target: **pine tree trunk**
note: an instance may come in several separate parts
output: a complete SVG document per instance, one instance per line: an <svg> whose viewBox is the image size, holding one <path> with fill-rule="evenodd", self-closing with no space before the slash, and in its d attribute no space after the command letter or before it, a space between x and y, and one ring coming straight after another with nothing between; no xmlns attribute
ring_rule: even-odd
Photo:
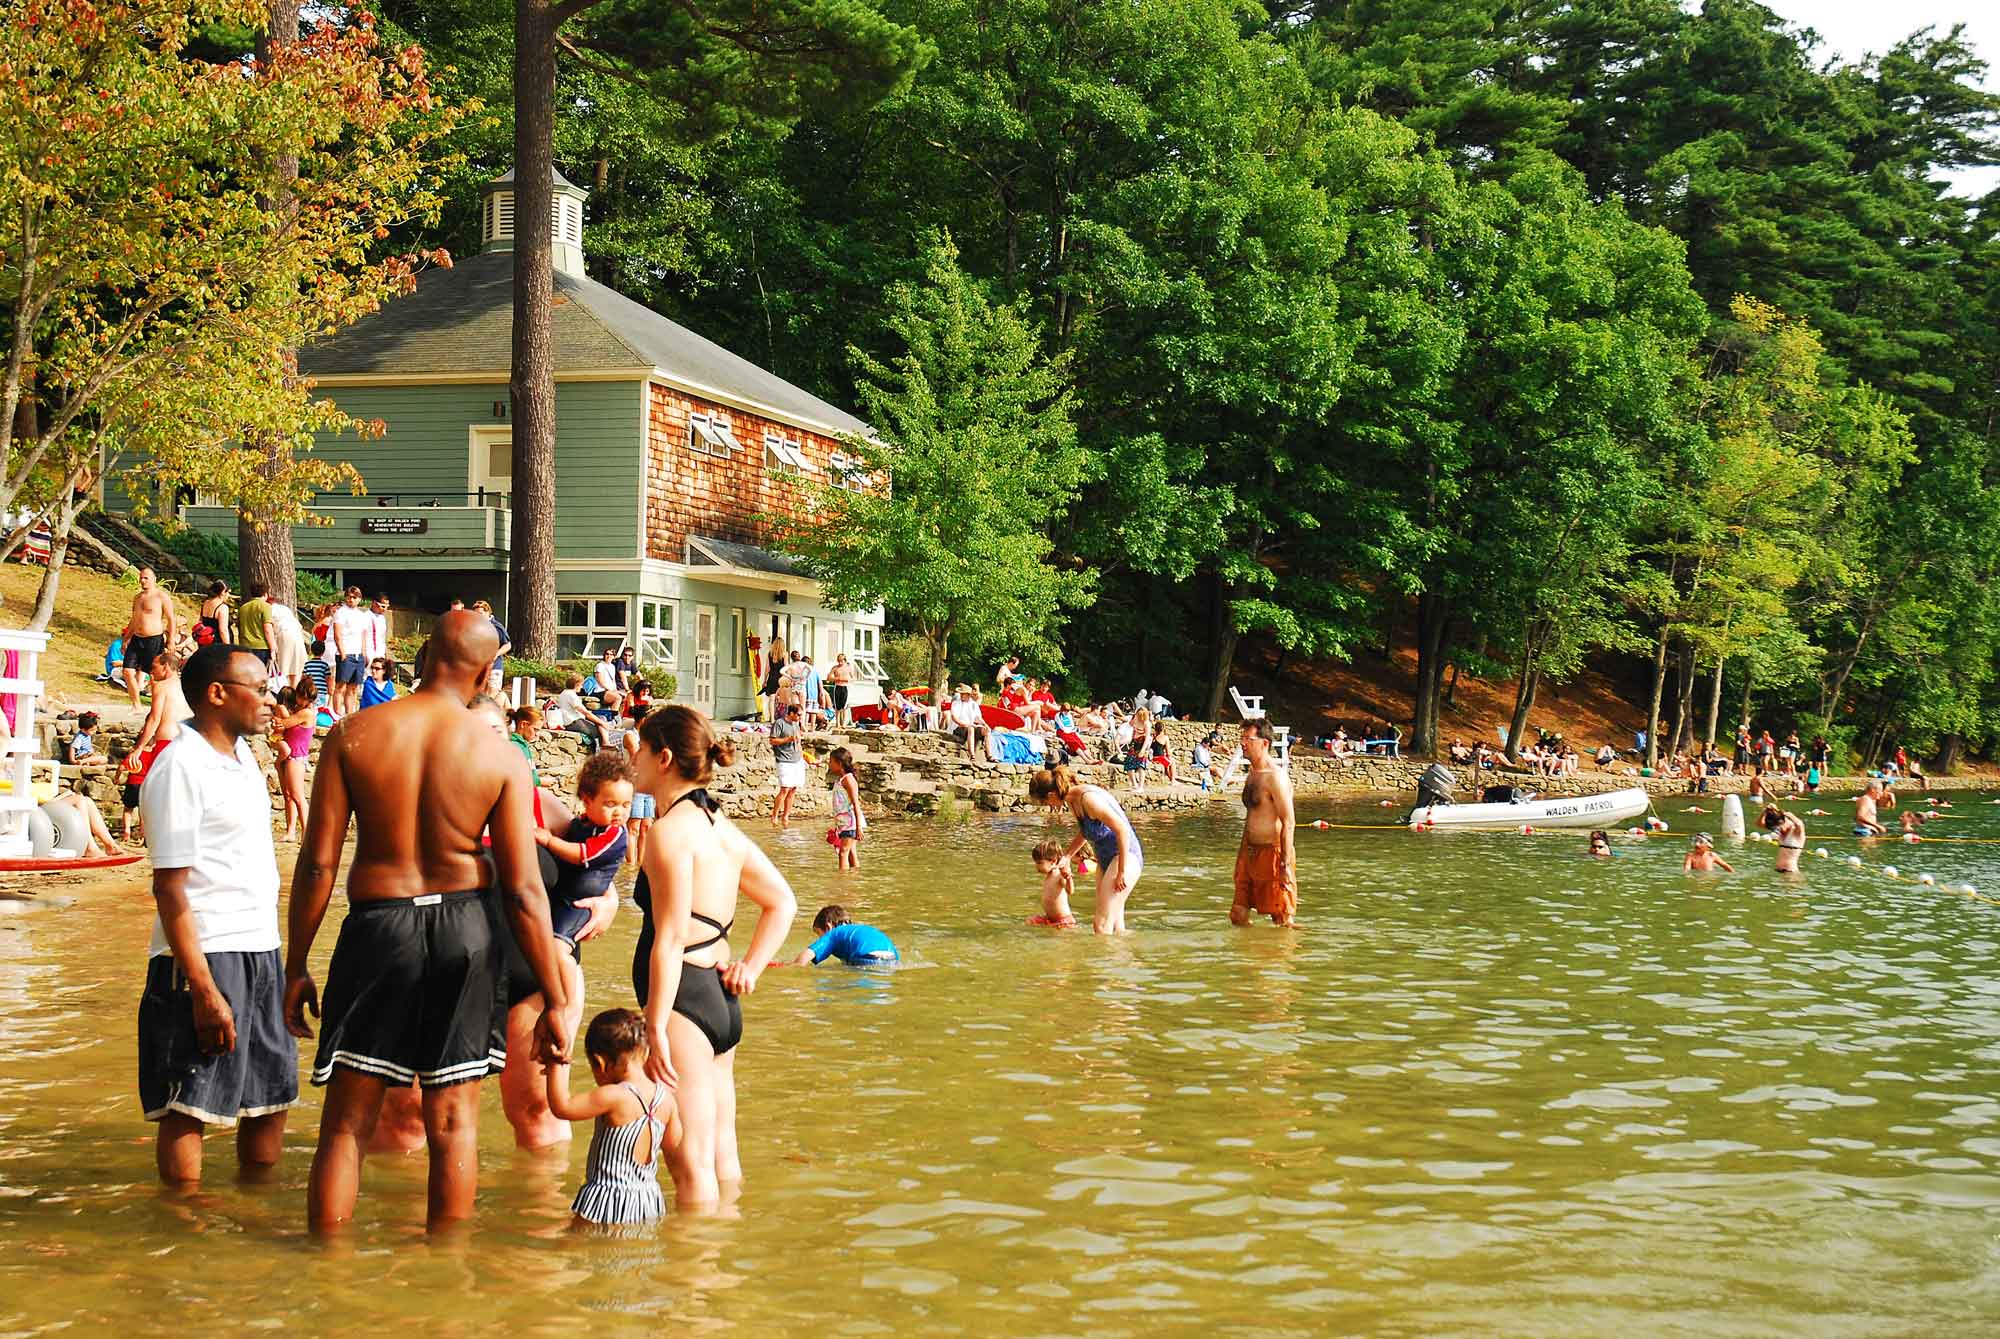
<svg viewBox="0 0 2000 1339"><path fill-rule="evenodd" d="M1438 724L1443 678L1443 666L1449 651L1447 631L1451 613L1448 603L1427 591L1418 601L1418 658L1409 753L1418 757L1434 756L1438 746Z"/></svg>
<svg viewBox="0 0 2000 1339"><path fill-rule="evenodd" d="M293 532L289 524L267 521L247 506L239 505L238 528L240 579L243 589L260 582L273 600L296 607L296 559ZM260 66L269 61L275 44L299 41L301 0L268 0L268 29L256 40L255 53ZM264 446L266 458L259 471L267 478L275 477L285 470L291 448L285 442L271 441ZM282 180L295 181L300 167L297 155L285 155L275 165ZM290 191L282 191L269 203L273 218L290 212L296 204Z"/></svg>
<svg viewBox="0 0 2000 1339"><path fill-rule="evenodd" d="M1518 764L1520 745L1538 691L1540 672L1538 668L1529 668L1524 664L1519 683L1516 700L1510 720L1506 750L1508 761Z"/></svg>
<svg viewBox="0 0 2000 1339"><path fill-rule="evenodd" d="M1673 729L1668 754L1681 752L1691 732L1693 685L1693 658L1691 648L1684 642L1680 655L1676 658L1676 686Z"/></svg>
<svg viewBox="0 0 2000 1339"><path fill-rule="evenodd" d="M511 380L513 479L509 625L517 656L546 660L554 656L556 612L555 549L555 459L556 407L552 337L552 186L557 17L548 0L516 0L514 71L515 127L514 305Z"/></svg>
<svg viewBox="0 0 2000 1339"><path fill-rule="evenodd" d="M1951 775L1957 766L1964 749L1965 738L1961 733L1953 732L1942 737L1934 765L1937 775Z"/></svg>
<svg viewBox="0 0 2000 1339"><path fill-rule="evenodd" d="M1752 665L1746 660L1744 667L1744 679L1741 697L1741 704L1740 719L1745 722L1749 721L1751 714L1751 701L1754 676Z"/></svg>
<svg viewBox="0 0 2000 1339"><path fill-rule="evenodd" d="M948 691L946 665L949 630L926 628L924 632L929 646L930 656L927 678L931 693L931 705L942 713L947 701Z"/></svg>
<svg viewBox="0 0 2000 1339"><path fill-rule="evenodd" d="M1716 742L1719 726L1719 713L1722 694L1724 667L1727 655L1719 653L1711 688L1704 739L1706 747L1712 748Z"/></svg>
<svg viewBox="0 0 2000 1339"><path fill-rule="evenodd" d="M1236 649L1240 638L1230 612L1228 588L1219 573L1211 579L1211 671L1203 719L1218 721L1222 719Z"/></svg>
<svg viewBox="0 0 2000 1339"><path fill-rule="evenodd" d="M1667 626L1663 623L1656 643L1646 731L1647 738L1644 766L1656 769L1660 757L1659 730L1666 672L1668 641Z"/></svg>

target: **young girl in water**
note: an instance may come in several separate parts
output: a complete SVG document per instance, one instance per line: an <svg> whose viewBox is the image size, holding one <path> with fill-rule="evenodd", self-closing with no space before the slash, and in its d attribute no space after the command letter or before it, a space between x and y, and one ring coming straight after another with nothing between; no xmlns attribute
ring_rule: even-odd
<svg viewBox="0 0 2000 1339"><path fill-rule="evenodd" d="M1042 913L1028 920L1029 925L1073 928L1077 923L1070 906L1069 898L1074 888L1074 880L1063 844L1055 839L1044 839L1032 849L1032 858L1035 868L1042 879L1041 894Z"/></svg>
<svg viewBox="0 0 2000 1339"><path fill-rule="evenodd" d="M829 840L836 847L837 869L859 869L858 845L865 834L867 827L851 753L846 747L837 747L829 753L827 779L831 788L831 808L833 823L828 833Z"/></svg>
<svg viewBox="0 0 2000 1339"><path fill-rule="evenodd" d="M283 798L286 827L283 840L290 842L306 823L306 772L317 712L316 705L310 699L311 693L302 694L294 687L288 686L279 690L272 721L272 741Z"/></svg>
<svg viewBox="0 0 2000 1339"><path fill-rule="evenodd" d="M584 1047L596 1087L578 1098L569 1094L567 1062L546 1066L548 1108L560 1119L572 1121L595 1118L584 1183L571 1204L576 1226L632 1225L657 1220L664 1215L664 1199L657 1177L660 1157L679 1148L682 1132L680 1118L668 1089L645 1075L647 1049L645 1017L633 1009L617 1008L597 1014L585 1032Z"/></svg>

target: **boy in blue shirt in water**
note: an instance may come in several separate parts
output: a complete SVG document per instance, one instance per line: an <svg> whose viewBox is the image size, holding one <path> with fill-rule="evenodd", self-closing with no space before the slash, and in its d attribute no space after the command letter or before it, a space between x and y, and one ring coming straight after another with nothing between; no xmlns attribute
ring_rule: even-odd
<svg viewBox="0 0 2000 1339"><path fill-rule="evenodd" d="M831 956L853 966L890 965L900 962L899 955L893 943L886 934L872 926L851 923L845 909L838 905L829 905L820 909L813 921L813 929L818 938L790 961L790 965L816 965Z"/></svg>

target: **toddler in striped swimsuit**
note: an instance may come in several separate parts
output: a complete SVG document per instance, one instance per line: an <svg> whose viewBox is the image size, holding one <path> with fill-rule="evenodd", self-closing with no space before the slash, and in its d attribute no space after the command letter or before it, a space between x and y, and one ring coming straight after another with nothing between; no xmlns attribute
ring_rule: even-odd
<svg viewBox="0 0 2000 1339"><path fill-rule="evenodd" d="M664 1200L657 1176L660 1154L679 1146L683 1129L669 1091L646 1077L643 1066L649 1051L643 1014L623 1008L603 1011L590 1022L583 1044L597 1087L575 1099L568 1092L568 1064L548 1066L547 1093L550 1109L557 1118L573 1121L596 1118L587 1160L586 1180L571 1205L578 1225L621 1226L647 1223L664 1216Z"/></svg>

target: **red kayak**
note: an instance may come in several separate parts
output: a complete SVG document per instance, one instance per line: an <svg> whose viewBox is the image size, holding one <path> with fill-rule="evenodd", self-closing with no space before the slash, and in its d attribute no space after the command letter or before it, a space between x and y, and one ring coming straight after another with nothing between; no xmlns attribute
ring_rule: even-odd
<svg viewBox="0 0 2000 1339"><path fill-rule="evenodd" d="M1017 731L1025 729L1026 723L1024 717L1018 713L1005 708L982 704L982 713L985 723L990 727Z"/></svg>
<svg viewBox="0 0 2000 1339"><path fill-rule="evenodd" d="M141 853L128 852L121 854L87 858L50 858L42 857L0 858L0 873L35 872L60 872L118 867L135 863L143 858Z"/></svg>
<svg viewBox="0 0 2000 1339"><path fill-rule="evenodd" d="M850 718L857 723L884 724L886 720L883 704L878 704L850 707ZM927 701L931 692L927 686L918 686L901 690L903 698L919 701Z"/></svg>

